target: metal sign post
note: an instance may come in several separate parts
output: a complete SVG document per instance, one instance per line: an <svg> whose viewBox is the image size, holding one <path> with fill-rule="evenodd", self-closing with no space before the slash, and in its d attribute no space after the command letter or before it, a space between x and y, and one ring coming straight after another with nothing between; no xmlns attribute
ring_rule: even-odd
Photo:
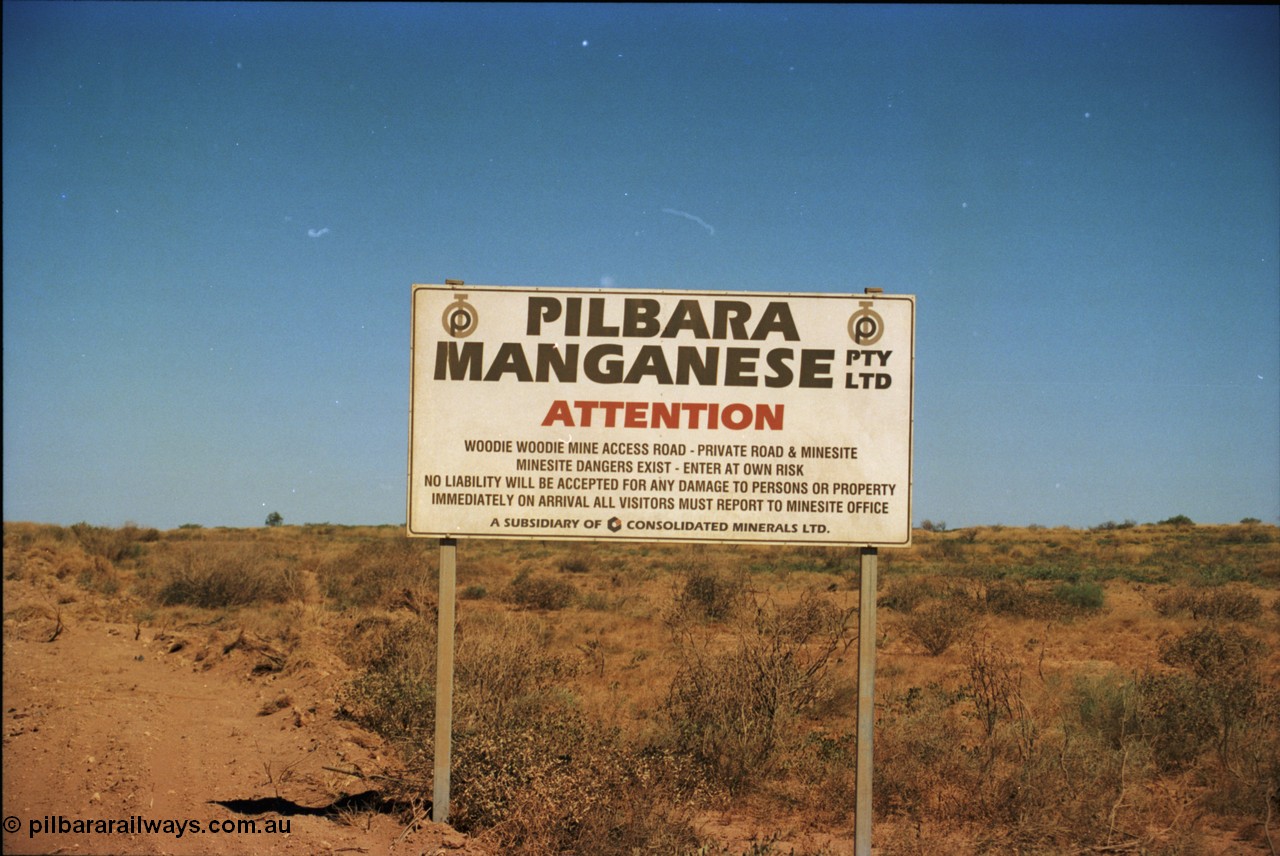
<svg viewBox="0 0 1280 856"><path fill-rule="evenodd" d="M438 625L437 638L436 709L435 713L433 799L432 819L438 823L447 823L449 804L452 722L456 571L456 540L447 538L440 541Z"/></svg>
<svg viewBox="0 0 1280 856"><path fill-rule="evenodd" d="M862 547L860 558L859 638L857 729L855 795L855 856L871 856L873 731L874 723L874 683L876 640L876 603L878 550L874 547Z"/></svg>
<svg viewBox="0 0 1280 856"><path fill-rule="evenodd" d="M456 569L456 540L450 537L440 538L439 589L437 616L437 656L432 819L439 823L447 823L449 809L451 762L455 611ZM460 280L447 279L446 284L455 287L465 284Z"/></svg>

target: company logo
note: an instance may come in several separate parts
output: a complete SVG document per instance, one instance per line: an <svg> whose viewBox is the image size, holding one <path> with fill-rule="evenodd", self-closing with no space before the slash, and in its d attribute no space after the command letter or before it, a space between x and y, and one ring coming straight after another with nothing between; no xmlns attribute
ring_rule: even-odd
<svg viewBox="0 0 1280 856"><path fill-rule="evenodd" d="M860 309L856 311L850 316L847 327L848 334L855 344L862 346L874 345L882 337L884 330L883 318L871 308L873 300L859 301Z"/></svg>
<svg viewBox="0 0 1280 856"><path fill-rule="evenodd" d="M476 308L467 302L468 294L456 294L456 299L445 308L442 317L442 323L446 332L453 338L464 338L472 334L478 326L479 317Z"/></svg>
<svg viewBox="0 0 1280 856"><path fill-rule="evenodd" d="M616 533L622 529L622 522L620 518L616 517L612 517L607 522L607 526L610 531Z"/></svg>

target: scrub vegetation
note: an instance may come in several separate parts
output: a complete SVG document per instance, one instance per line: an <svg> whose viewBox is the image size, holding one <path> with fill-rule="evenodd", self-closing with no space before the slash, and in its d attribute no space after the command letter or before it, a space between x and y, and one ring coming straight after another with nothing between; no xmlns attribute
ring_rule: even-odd
<svg viewBox="0 0 1280 856"><path fill-rule="evenodd" d="M929 525L908 549L880 551L874 807L877 853L1275 853L1280 844L1280 529L1255 522L1210 527L1173 517L1159 524L1103 524L1090 530ZM834 548L467 541L459 543L451 824L508 852L604 854L833 853L851 850L854 791L858 561L856 551ZM270 667L332 682L335 715L378 735L387 748L380 788L395 804L423 809L431 798L439 548L392 527L272 526L247 531L186 526L174 531L5 523L4 575L45 586L58 597L98 599L102 619L158 628L215 621L272 652Z"/></svg>

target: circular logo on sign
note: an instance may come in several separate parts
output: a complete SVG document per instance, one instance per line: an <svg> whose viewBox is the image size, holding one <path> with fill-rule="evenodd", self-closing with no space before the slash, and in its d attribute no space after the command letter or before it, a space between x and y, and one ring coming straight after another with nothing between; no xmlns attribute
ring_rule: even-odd
<svg viewBox="0 0 1280 856"><path fill-rule="evenodd" d="M883 318L871 308L873 301L859 301L860 309L852 314L848 322L848 334L855 343L861 346L873 345L880 339L884 331Z"/></svg>
<svg viewBox="0 0 1280 856"><path fill-rule="evenodd" d="M446 332L454 338L464 338L472 334L478 325L478 312L475 307L467 302L467 294L457 294L455 301L449 304L445 309L442 316L442 323Z"/></svg>
<svg viewBox="0 0 1280 856"><path fill-rule="evenodd" d="M617 517L613 517L608 520L607 525L609 531L614 532L620 531L622 527L622 521Z"/></svg>

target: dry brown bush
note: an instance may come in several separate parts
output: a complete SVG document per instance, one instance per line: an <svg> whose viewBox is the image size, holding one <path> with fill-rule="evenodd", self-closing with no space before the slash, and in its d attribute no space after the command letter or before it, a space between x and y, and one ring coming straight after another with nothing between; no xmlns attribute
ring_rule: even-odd
<svg viewBox="0 0 1280 856"><path fill-rule="evenodd" d="M754 614L740 626L726 649L688 625L676 625L674 634L680 666L670 689L664 708L675 747L695 760L715 786L734 794L750 789L772 773L796 717L833 691L828 672L833 658L849 648L847 616L812 593L806 593L795 607L780 608L769 600L758 599L747 609Z"/></svg>
<svg viewBox="0 0 1280 856"><path fill-rule="evenodd" d="M567 691L576 672L572 663L547 652L550 628L535 616L497 614L467 625L457 652L450 823L461 830L486 832L508 852L630 854L636 852L688 852L699 844L688 811L680 808L674 785L679 762L672 757L635 750L617 731L586 717L571 702ZM429 781L434 720L434 644L425 622L369 617L352 626L347 651L352 663L362 670L341 695L346 714L394 740L409 771L404 781ZM406 802L421 802L427 795L411 790L402 795Z"/></svg>
<svg viewBox="0 0 1280 856"><path fill-rule="evenodd" d="M1259 597L1236 586L1230 586L1205 590L1180 587L1157 597L1153 603L1160 614L1167 617L1189 614L1196 619L1243 621L1250 621L1262 616L1262 604Z"/></svg>
<svg viewBox="0 0 1280 856"><path fill-rule="evenodd" d="M143 544L157 541L161 537L157 529L142 529L134 524L128 524L119 528L92 526L85 523L77 523L69 528L88 553L102 557L115 564L126 559L135 559L142 555Z"/></svg>
<svg viewBox="0 0 1280 856"><path fill-rule="evenodd" d="M1202 841L1231 840L1241 853L1262 853L1278 836L1280 626L1273 619L1280 555L1276 526L1139 526L1101 530L984 528L955 533L918 533L915 546L885 552L877 694L875 807L877 848L888 852L1104 852L1193 853ZM848 586L831 575L854 568L855 551L638 544L593 548L553 542L475 542L460 555L459 582L493 593L508 592L514 576L574 583L588 609L563 609L548 617L491 596L459 601L455 740L455 816L503 842L504 852L676 853L740 851L695 834L694 817L714 806L778 827L819 829L847 842L853 753L853 660L837 647L808 697L796 690L836 626L846 635ZM144 622L190 621L191 606L160 606L159 592L179 578L200 593L202 574L180 574L184 549L207 571L209 602L225 602L233 578L243 600L225 618L268 639L287 638L293 663L324 662L334 629L346 628L342 649L354 676L340 697L345 712L390 736L412 780L429 781L433 721L435 544L406 539L398 527L280 527L248 531L205 529L119 539L141 550L110 561L112 536L92 553L70 528L5 524L5 581L39 593L40 615L55 616L66 598L124 603L135 590L147 597ZM922 656L907 621L950 602L970 604L984 631L978 645L964 645L973 627L935 656ZM715 585L685 593L694 570L739 587L728 610ZM746 738L722 711L736 711L755 726ZM313 631L287 635L304 605ZM767 835L760 836L755 853L784 852ZM242 550L248 588L231 573ZM302 600L311 567L320 585ZM1106 609L1086 608L1105 592Z"/></svg>
<svg viewBox="0 0 1280 856"><path fill-rule="evenodd" d="M974 623L973 610L969 603L959 598L947 598L918 608L904 619L904 627L908 636L918 643L932 656L939 656L950 648L952 644L966 636Z"/></svg>
<svg viewBox="0 0 1280 856"><path fill-rule="evenodd" d="M544 610L559 610L567 607L578 599L579 593L577 587L569 581L532 573L527 569L518 574L511 582L507 594L508 599L521 607Z"/></svg>
<svg viewBox="0 0 1280 856"><path fill-rule="evenodd" d="M74 579L84 586L110 595L119 587L113 563L103 555L89 552L71 530L58 527L23 524L6 524L4 543L4 575L7 579L52 577L59 580Z"/></svg>
<svg viewBox="0 0 1280 856"><path fill-rule="evenodd" d="M887 701L876 733L876 807L881 816L902 819L889 852L913 852L907 842L946 839L960 833L973 852L1065 852L1075 850L1158 852L1161 840L1143 822L1156 807L1150 795L1157 771L1149 748L1132 729L1135 691L1122 677L1080 682L1065 694L1069 703L1049 710L1035 709L1019 663L988 639L971 641L966 657L968 683L952 691L934 684ZM1166 823L1161 836L1183 839L1190 829L1187 819Z"/></svg>
<svg viewBox="0 0 1280 856"><path fill-rule="evenodd" d="M299 580L290 570L289 562L253 544L233 543L178 544L152 555L148 562L147 589L156 602L166 607L181 604L210 609L265 603L278 603L298 595Z"/></svg>
<svg viewBox="0 0 1280 856"><path fill-rule="evenodd" d="M937 587L928 580L917 576L898 578L888 585L886 591L877 597L878 607L891 609L903 613L910 613L925 601L935 597L938 593Z"/></svg>
<svg viewBox="0 0 1280 856"><path fill-rule="evenodd" d="M694 616L714 621L721 621L730 618L742 604L747 595L747 575L740 570L732 572L721 571L699 563L687 566L682 574L673 578L673 583L679 587L674 597L675 617Z"/></svg>
<svg viewBox="0 0 1280 856"><path fill-rule="evenodd" d="M343 653L358 673L339 693L339 707L342 714L399 744L410 753L430 744L434 714L435 682L435 626L416 617L399 616L371 615L355 621L343 641Z"/></svg>
<svg viewBox="0 0 1280 856"><path fill-rule="evenodd" d="M315 571L324 595L338 608L380 606L387 608L406 605L420 612L434 600L433 592L438 583L438 554L424 541L402 537L394 538L381 537L365 540L321 561Z"/></svg>

